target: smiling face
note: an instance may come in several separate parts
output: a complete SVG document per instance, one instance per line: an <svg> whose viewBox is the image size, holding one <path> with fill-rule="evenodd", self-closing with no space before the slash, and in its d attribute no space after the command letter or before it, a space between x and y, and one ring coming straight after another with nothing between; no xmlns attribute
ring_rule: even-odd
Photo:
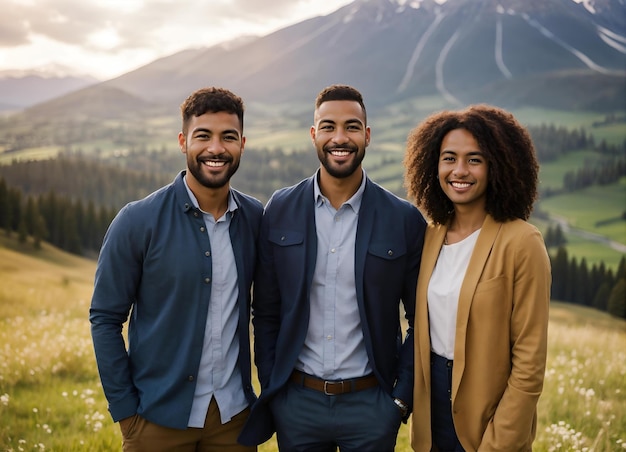
<svg viewBox="0 0 626 452"><path fill-rule="evenodd" d="M438 169L438 176L441 187L445 194L454 204L456 209L461 207L485 209L486 203L486 194L488 183L488 164L473 135L465 129L454 129L446 134L441 142Z"/></svg>
<svg viewBox="0 0 626 452"><path fill-rule="evenodd" d="M206 188L217 189L227 186L231 178L238 169L241 157L244 150L245 140L242 133L238 115L225 112L210 113L194 116L190 119L186 134L179 132L179 143L182 152L186 154L188 174L198 183Z"/></svg>
<svg viewBox="0 0 626 452"><path fill-rule="evenodd" d="M365 122L365 115L359 103L355 101L334 100L324 102L316 109L314 118L315 122L310 131L312 140L316 148L318 156L324 170L331 176L335 178L346 178L353 175L360 167L365 154L365 150L369 143L370 131Z"/></svg>

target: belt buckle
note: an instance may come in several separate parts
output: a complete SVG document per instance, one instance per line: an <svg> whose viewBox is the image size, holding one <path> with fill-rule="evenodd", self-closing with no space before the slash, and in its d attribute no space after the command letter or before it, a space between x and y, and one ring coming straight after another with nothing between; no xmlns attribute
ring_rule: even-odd
<svg viewBox="0 0 626 452"><path fill-rule="evenodd" d="M324 383L324 394L328 396L333 396L337 394L329 393L328 390L328 384L337 384L341 383L341 393L345 392L344 391L344 381L342 380L338 382L329 381L325 380Z"/></svg>

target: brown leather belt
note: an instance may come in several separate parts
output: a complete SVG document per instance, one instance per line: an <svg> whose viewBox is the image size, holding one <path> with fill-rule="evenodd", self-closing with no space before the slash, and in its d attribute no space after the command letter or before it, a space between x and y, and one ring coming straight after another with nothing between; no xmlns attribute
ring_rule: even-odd
<svg viewBox="0 0 626 452"><path fill-rule="evenodd" d="M337 395L359 391L377 386L378 382L375 376L372 374L362 377L344 380L324 380L307 374L295 369L290 376L290 380L297 384L323 393L327 395Z"/></svg>

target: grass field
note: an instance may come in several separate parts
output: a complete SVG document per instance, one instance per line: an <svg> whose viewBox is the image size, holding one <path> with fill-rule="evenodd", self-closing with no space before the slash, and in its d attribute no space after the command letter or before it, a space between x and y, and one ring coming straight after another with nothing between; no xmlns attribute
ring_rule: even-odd
<svg viewBox="0 0 626 452"><path fill-rule="evenodd" d="M95 265L94 261L76 257L46 246L39 252L1 236L0 245L0 451L121 451L119 427L111 421L97 375L87 318ZM539 427L535 451L623 451L626 446L626 322L613 319L601 312L565 305L554 304L551 311L549 354L544 394L539 402ZM408 426L402 426L396 451L409 451ZM262 452L273 452L277 448L273 438L258 449Z"/></svg>

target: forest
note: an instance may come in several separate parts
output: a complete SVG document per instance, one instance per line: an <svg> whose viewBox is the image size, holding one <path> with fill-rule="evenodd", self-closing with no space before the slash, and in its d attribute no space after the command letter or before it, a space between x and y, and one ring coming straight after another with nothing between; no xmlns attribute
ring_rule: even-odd
<svg viewBox="0 0 626 452"><path fill-rule="evenodd" d="M7 235L16 234L21 242L29 241L37 248L45 241L77 255L96 257L106 230L118 210L129 201L142 198L158 188L171 182L185 164L183 154L165 149L131 149L122 155L105 156L101 153L84 153L79 150L67 150L54 159L25 161L16 159L7 165L0 165L0 227ZM626 258L622 257L616 272L602 264L589 266L585 259L568 258L566 240L559 226L550 225L544 235L547 248L557 250L551 257L553 276L552 299L591 307L626 319ZM593 149L598 156L575 171L569 171L564 175L561 188L544 190L541 196L545 198L564 192L574 192L590 185L604 185L616 182L626 175L626 140L620 145L608 145L603 141L598 143L583 129L568 130L551 126L529 128L540 162L548 162L570 152L582 149ZM277 149L246 149L245 159L232 181L233 186L265 202L276 188L293 184L313 173L319 164L316 154L310 150L288 151ZM401 162L390 157L373 164L401 166ZM626 205L619 215L626 222ZM370 165L366 170L373 171L377 168Z"/></svg>

